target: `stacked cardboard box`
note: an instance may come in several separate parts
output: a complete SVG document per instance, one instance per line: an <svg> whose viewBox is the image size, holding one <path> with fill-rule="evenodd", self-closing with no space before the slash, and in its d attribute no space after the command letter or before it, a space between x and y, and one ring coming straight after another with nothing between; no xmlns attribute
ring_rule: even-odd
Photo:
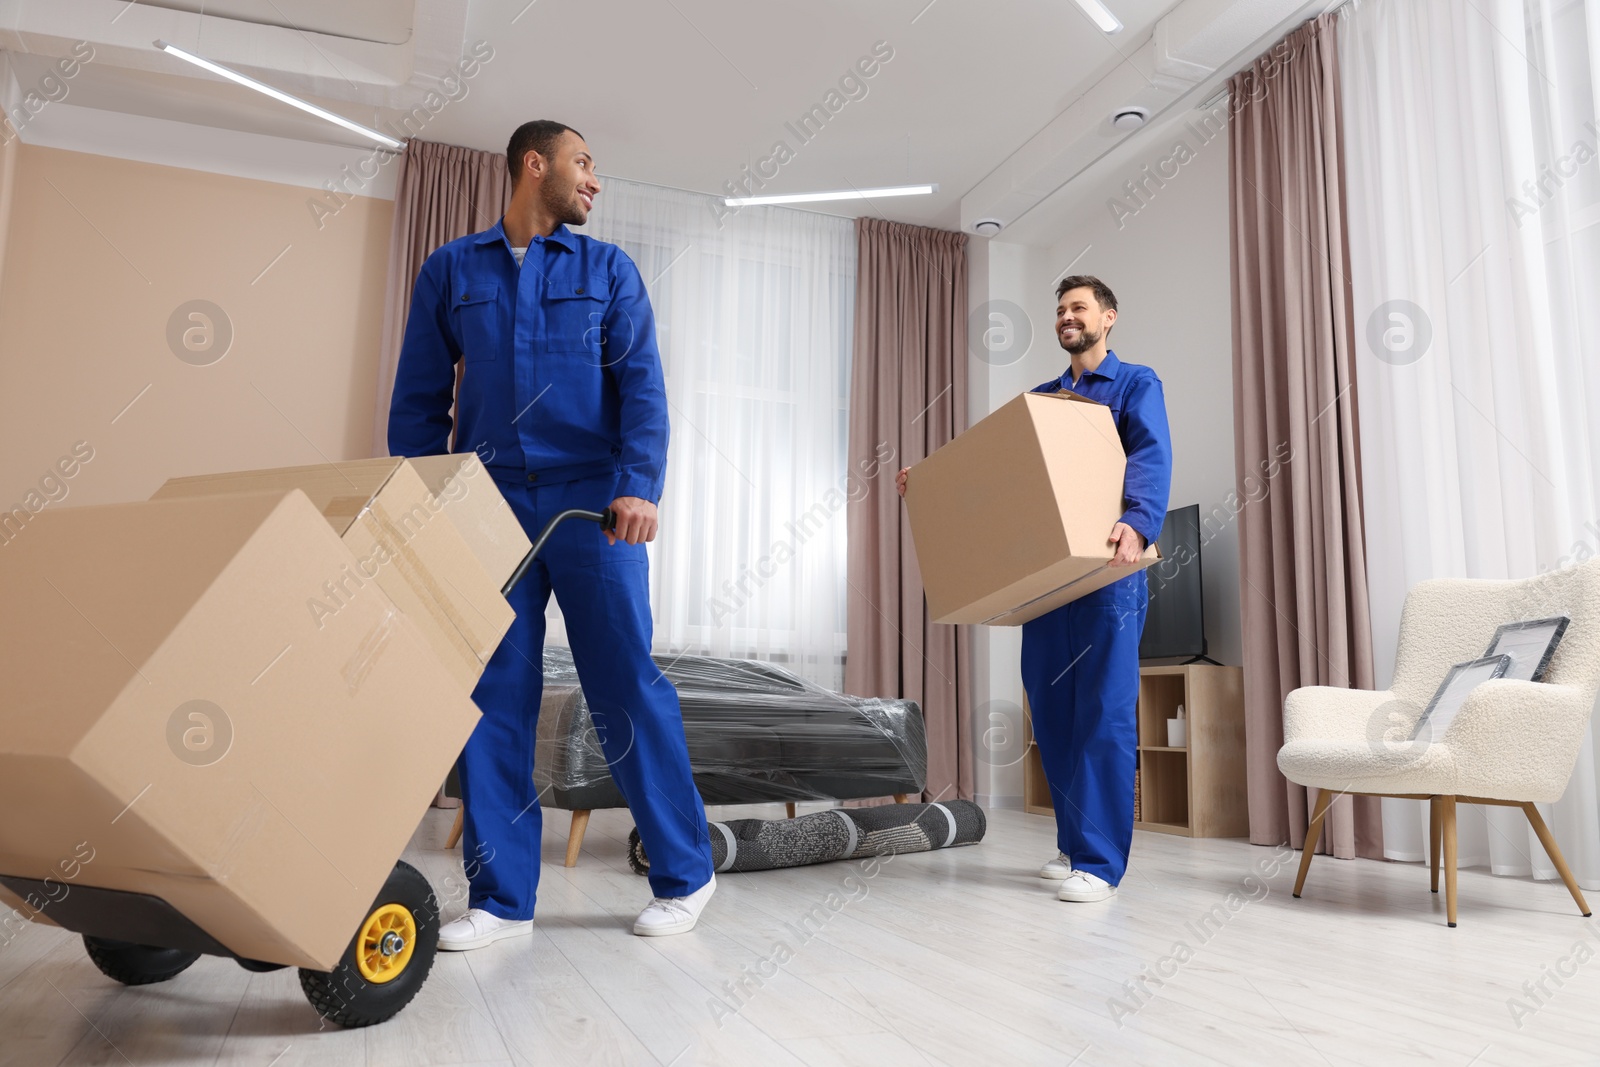
<svg viewBox="0 0 1600 1067"><path fill-rule="evenodd" d="M330 970L340 957L479 717L469 690L511 620L498 586L528 543L486 473L470 456L419 464L390 460L168 483L151 502L47 510L24 537L0 548L0 674L9 689L0 716L0 877L50 881L62 895L31 901L11 914L46 922L75 889L121 890L160 898L231 952L250 959Z"/></svg>
<svg viewBox="0 0 1600 1067"><path fill-rule="evenodd" d="M301 489L356 556L353 566L331 577L307 608L320 618L331 616L369 584L376 584L415 622L444 665L470 693L514 616L499 587L530 546L510 509L474 455L413 460L386 458L170 479L151 499L171 499L268 490Z"/></svg>
<svg viewBox="0 0 1600 1067"><path fill-rule="evenodd" d="M407 461L422 479L436 504L450 520L498 587L506 581L532 546L517 518L476 455L468 453L415 458Z"/></svg>
<svg viewBox="0 0 1600 1067"><path fill-rule="evenodd" d="M1137 564L1112 567L1109 534L1125 510L1123 491L1126 457L1108 407L1065 393L1019 395L910 469L905 500L930 615L934 622L1019 625L1155 563L1160 556L1152 543Z"/></svg>

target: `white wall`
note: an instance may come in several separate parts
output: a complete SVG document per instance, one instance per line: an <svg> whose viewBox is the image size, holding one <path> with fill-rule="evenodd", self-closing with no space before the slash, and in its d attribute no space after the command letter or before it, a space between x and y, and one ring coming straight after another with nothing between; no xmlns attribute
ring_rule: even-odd
<svg viewBox="0 0 1600 1067"><path fill-rule="evenodd" d="M1010 301L1024 310L1033 341L1015 362L969 357L973 421L1019 393L1059 375L1069 361L1053 335L1055 281L1069 272L1096 274L1117 293L1121 314L1110 340L1120 359L1152 366L1163 379L1174 446L1172 506L1200 505L1202 517L1216 515L1201 532L1208 655L1224 664L1241 664L1237 523L1229 518L1228 498L1235 486L1232 404L1232 334L1229 271L1227 138L1222 136L1198 147L1182 165L1173 162L1170 140L1118 173L1095 178L1096 190L1071 190L1082 205L1050 233L1028 229L1026 218L994 240L973 239L971 305L976 316L985 302ZM979 627L975 642L975 748L978 758L977 792L981 801L994 806L1020 806L1022 783L1020 748L1004 738L1005 715L1021 703L1019 629ZM1144 183L1136 199L1127 193L1130 180ZM1168 159L1166 180L1156 166ZM1121 205L1114 211L1110 201L1119 193ZM993 302L988 311L1004 314Z"/></svg>
<svg viewBox="0 0 1600 1067"><path fill-rule="evenodd" d="M973 626L975 796L984 806L1020 808L1022 799L1022 689L1019 672L1021 628ZM1018 244L975 237L969 241L969 315L976 331L993 330L1014 351L1037 346L1036 315L1023 312L1018 297L1028 288L1028 248ZM992 358L987 350L969 345L969 424L979 420L1017 394L1038 383L1025 381L1026 371L1002 364L1012 357L1006 353Z"/></svg>

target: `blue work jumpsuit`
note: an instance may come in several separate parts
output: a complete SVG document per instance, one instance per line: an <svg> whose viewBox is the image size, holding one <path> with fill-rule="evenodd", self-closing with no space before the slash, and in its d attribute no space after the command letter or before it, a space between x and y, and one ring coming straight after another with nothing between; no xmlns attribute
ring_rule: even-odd
<svg viewBox="0 0 1600 1067"><path fill-rule="evenodd" d="M454 452L476 451L531 539L553 515L569 507L600 511L622 495L658 502L664 486L669 416L652 309L638 270L621 248L558 228L549 237L535 236L519 268L501 222L489 229L448 243L428 257L417 279L398 365L389 423L389 450L396 456L433 455L450 451L454 401ZM646 546L610 544L593 524L571 522L561 525L509 599L517 617L472 694L483 714L459 761L471 906L514 921L534 916L543 818L532 780L547 606L552 590L563 612L577 672L614 779L627 800L651 863L649 880L655 896L684 897L710 881L712 864L704 807L692 780L677 691L653 664ZM465 364L459 390L455 390L458 361Z"/></svg>
<svg viewBox="0 0 1600 1067"><path fill-rule="evenodd" d="M1056 813L1058 846L1076 868L1118 885L1125 872L1132 837L1134 778L1137 762L1136 706L1139 683L1139 646L1148 603L1147 577L1142 570L1024 624L1021 664L1035 738ZM1168 503L1173 458L1161 381L1151 368L1122 362L1109 350L1101 364L1074 384L1070 367L1060 378L1040 385L1034 392L1066 391L1108 405L1127 457L1122 520L1152 544L1160 536Z"/></svg>

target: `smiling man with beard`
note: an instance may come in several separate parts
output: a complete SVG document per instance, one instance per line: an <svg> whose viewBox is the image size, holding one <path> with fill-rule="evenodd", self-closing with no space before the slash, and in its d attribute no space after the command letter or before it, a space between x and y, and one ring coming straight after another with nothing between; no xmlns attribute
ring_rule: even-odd
<svg viewBox="0 0 1600 1067"><path fill-rule="evenodd" d="M1112 897L1126 869L1132 837L1137 738L1138 651L1148 603L1147 577L1142 569L1023 625L1022 680L1029 700L1033 732L1055 809L1059 853L1038 871L1041 878L1060 882L1056 895L1065 902L1094 902ZM1065 277L1057 286L1056 330L1061 347L1070 355L1070 365L1061 376L1037 387L1034 392L1067 391L1108 406L1126 456L1123 514L1107 534L1114 567L1134 564L1162 531L1170 490L1172 452L1161 381L1151 368L1121 361L1106 345L1118 314L1115 294L1095 276ZM908 472L902 469L898 481L903 496Z"/></svg>
<svg viewBox="0 0 1600 1067"><path fill-rule="evenodd" d="M649 879L655 898L633 924L636 935L674 934L691 930L715 888L705 811L692 779L677 694L650 658L652 635L645 542L654 540L667 456L668 411L651 306L640 273L622 249L569 231L586 221L600 186L585 139L564 124L543 120L519 126L507 147L513 194L503 219L490 229L450 242L429 256L417 279L398 366L389 424L390 452L401 457L449 452L476 451L530 537L564 509L613 510L618 520L604 535L587 522L560 525L510 597L517 617L472 694L483 714L459 761L464 817L464 854L472 858L468 913L440 929L439 949L471 949L530 931L538 882L542 818L533 783L536 725L541 699L545 610L552 591L562 609L576 669L612 775L627 800L651 862Z"/></svg>

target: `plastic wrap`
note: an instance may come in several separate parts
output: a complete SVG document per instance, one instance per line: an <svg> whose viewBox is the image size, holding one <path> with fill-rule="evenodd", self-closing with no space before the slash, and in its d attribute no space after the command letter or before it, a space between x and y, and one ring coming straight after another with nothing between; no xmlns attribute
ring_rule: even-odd
<svg viewBox="0 0 1600 1067"><path fill-rule="evenodd" d="M712 804L859 798L920 793L925 785L927 756L922 712L914 701L844 696L830 692L769 663L708 657L659 655L653 659L679 695L693 776L704 802ZM534 778L542 804L567 810L621 807L625 802L612 777L568 648L547 646L544 656L544 690L538 726ZM629 730L625 721L607 724L608 730ZM616 740L626 745L626 732Z"/></svg>

